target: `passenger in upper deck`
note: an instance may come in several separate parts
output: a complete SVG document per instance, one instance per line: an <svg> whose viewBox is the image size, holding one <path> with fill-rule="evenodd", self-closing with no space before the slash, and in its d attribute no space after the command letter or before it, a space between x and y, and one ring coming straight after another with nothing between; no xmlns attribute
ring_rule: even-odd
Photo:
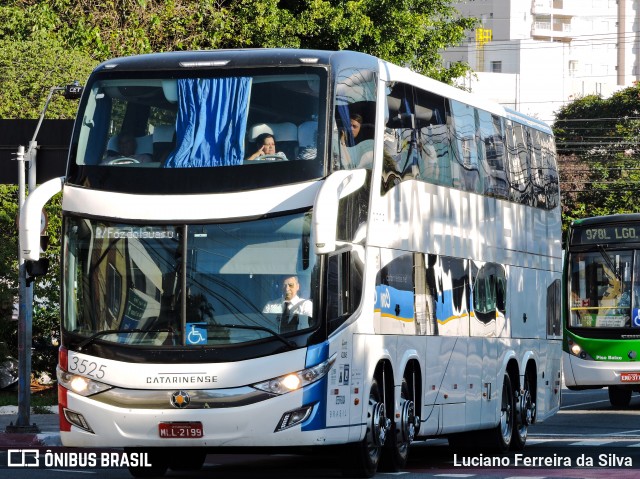
<svg viewBox="0 0 640 479"><path fill-rule="evenodd" d="M342 163L342 167L346 169L357 168L371 168L373 161L373 140L364 138L360 135L363 122L363 117L359 114L353 112L350 116L350 125L351 135L345 130L341 131L340 138L340 144Z"/></svg>
<svg viewBox="0 0 640 479"><path fill-rule="evenodd" d="M247 158L247 161L259 160L264 159L278 161L287 161L288 159L284 152L276 152L276 143L274 135L267 133L263 133L257 137L256 142L260 147L256 152Z"/></svg>
<svg viewBox="0 0 640 479"><path fill-rule="evenodd" d="M350 116L350 122L351 132L353 140L353 144L351 144L351 141L347 139L347 132L342 130L341 134L341 141L342 145L351 147L358 143L358 137L363 121L363 117L359 114L353 112Z"/></svg>

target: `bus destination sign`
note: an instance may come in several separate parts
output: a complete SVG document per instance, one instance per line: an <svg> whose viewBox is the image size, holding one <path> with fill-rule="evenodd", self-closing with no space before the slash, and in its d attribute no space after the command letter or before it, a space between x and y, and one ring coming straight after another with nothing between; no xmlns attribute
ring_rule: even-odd
<svg viewBox="0 0 640 479"><path fill-rule="evenodd" d="M640 242L640 225L632 225L628 226L618 225L609 225L605 226L595 226L591 227L575 228L571 243L575 245L582 244L597 244L613 242Z"/></svg>

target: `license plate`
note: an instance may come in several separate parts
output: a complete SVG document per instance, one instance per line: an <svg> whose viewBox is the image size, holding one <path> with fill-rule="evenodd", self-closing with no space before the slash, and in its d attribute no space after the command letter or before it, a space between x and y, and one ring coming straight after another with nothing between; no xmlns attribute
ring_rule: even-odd
<svg viewBox="0 0 640 479"><path fill-rule="evenodd" d="M203 427L201 422L165 422L163 423L159 423L159 436L162 438L170 438L174 439L185 438L199 438L203 437Z"/></svg>
<svg viewBox="0 0 640 479"><path fill-rule="evenodd" d="M621 382L630 382L634 383L636 382L640 382L640 372L622 372L620 378L621 378Z"/></svg>

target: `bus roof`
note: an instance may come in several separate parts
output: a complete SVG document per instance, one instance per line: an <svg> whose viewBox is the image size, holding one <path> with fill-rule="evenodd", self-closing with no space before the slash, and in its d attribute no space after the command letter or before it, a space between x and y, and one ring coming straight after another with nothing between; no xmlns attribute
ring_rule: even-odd
<svg viewBox="0 0 640 479"><path fill-rule="evenodd" d="M577 219L572 222L571 226L580 226L580 227L596 225L620 223L631 222L636 222L640 221L640 213L630 213L626 214L618 214L599 216L585 218L581 219Z"/></svg>
<svg viewBox="0 0 640 479"><path fill-rule="evenodd" d="M275 48L257 48L255 49L228 49L164 52L120 57L108 60L97 66L95 71L106 70L130 71L134 70L205 69L232 67L269 66L290 65L298 63L312 65L316 64L329 65L335 57L351 57L354 61L367 62L373 65L376 59L369 55L363 53L348 51L333 51Z"/></svg>

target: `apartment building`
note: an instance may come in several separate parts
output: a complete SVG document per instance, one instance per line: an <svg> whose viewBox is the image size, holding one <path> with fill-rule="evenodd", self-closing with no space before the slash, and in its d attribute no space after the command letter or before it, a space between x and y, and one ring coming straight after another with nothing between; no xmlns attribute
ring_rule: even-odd
<svg viewBox="0 0 640 479"><path fill-rule="evenodd" d="M553 121L556 111L564 104L580 96L596 93L606 97L617 90L630 86L640 78L640 0L468 0L451 2L463 15L480 18L481 24L462 45L441 52L446 62L464 61L470 65L474 73L458 81L461 85L510 107L549 122Z"/></svg>

